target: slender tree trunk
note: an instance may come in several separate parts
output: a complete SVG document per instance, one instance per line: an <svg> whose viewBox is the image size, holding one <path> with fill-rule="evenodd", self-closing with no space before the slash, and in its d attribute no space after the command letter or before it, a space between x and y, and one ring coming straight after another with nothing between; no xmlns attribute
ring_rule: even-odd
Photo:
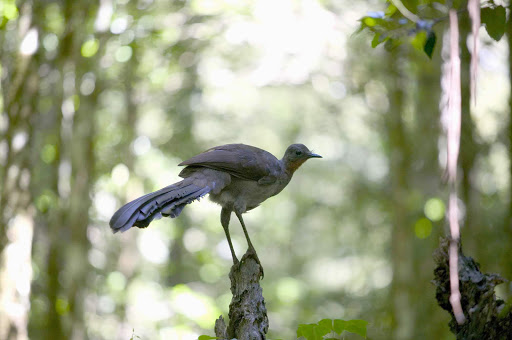
<svg viewBox="0 0 512 340"><path fill-rule="evenodd" d="M38 132L37 140L52 141L45 146L52 147L55 153L54 158L45 160L50 164L41 163L35 167L43 175L35 177L33 190L36 195L48 197L52 202L49 208L42 210L36 221L34 252L41 252L40 247L46 248L46 263L42 263L42 274L45 279L40 294L46 298L48 305L46 320L41 324L41 328L35 331L42 339L66 339L63 328L60 315L65 309L65 301L61 295L61 284L59 280L63 265L63 258L62 253L67 240L59 233L62 229L63 213L58 193L59 179L59 169L62 147L61 130L62 116L55 106L44 118L51 119L52 124L43 131ZM56 90L56 102L60 104L59 95L60 91ZM42 124L43 117L39 116L36 122Z"/></svg>
<svg viewBox="0 0 512 340"><path fill-rule="evenodd" d="M39 84L37 69L41 55L37 52L32 55L22 55L17 48L8 47L4 49L6 45L19 44L25 33L18 21L16 29L6 30L0 33L1 39L2 104L0 116L6 120L7 126L0 136L0 207L0 339L23 340L28 338L27 326L30 307L30 290L22 287L30 287L31 273L31 249L33 230L33 210L29 209L33 198L29 189L31 184L33 175L30 150L27 146L32 143L33 128L31 122L32 115L37 109L37 96ZM37 3L32 6L20 7L20 15L28 19L37 9ZM38 18L33 18L32 22L27 20L26 24L38 25ZM12 308L16 308L17 313L12 313ZM9 44L2 44L8 40Z"/></svg>
<svg viewBox="0 0 512 340"><path fill-rule="evenodd" d="M461 53L460 57L461 61L461 128L459 160L461 179L460 187L461 189L461 198L465 206L465 210L464 223L460 226L465 228L461 231L465 249L469 253L474 253L478 251L477 241L475 229L479 224L477 219L479 215L473 213L479 210L474 208L476 197L472 188L471 177L478 151L478 147L474 140L475 126L471 115L470 80L470 69L471 55L466 42L470 34L470 21L467 14L460 16L459 24Z"/></svg>
<svg viewBox="0 0 512 340"><path fill-rule="evenodd" d="M411 253L412 235L406 206L408 194L408 170L410 166L410 152L402 115L404 107L404 95L405 81L400 66L404 61L400 49L395 49L388 57L390 76L388 83L388 88L390 104L386 119L386 125L390 163L390 179L391 191L390 195L393 226L391 241L391 247L393 274L391 290L391 307L393 322L393 339L408 339L413 332L416 321L416 315L411 298L411 282L414 282Z"/></svg>
<svg viewBox="0 0 512 340"><path fill-rule="evenodd" d="M72 278L68 293L69 306L73 325L72 329L73 339L83 339L85 330L83 315L84 311L83 301L85 297L85 291L87 287L87 274L92 268L86 260L90 246L86 233L89 221L88 211L91 205L90 192L92 185L95 162L93 146L93 137L95 133L94 119L95 115L95 104L99 88L88 99L83 101L80 108L75 115L73 125L73 136L70 142L71 148L71 164L72 168L70 202L67 226L71 229L71 242L68 247L68 259L66 267Z"/></svg>
<svg viewBox="0 0 512 340"><path fill-rule="evenodd" d="M418 55L417 51L411 51L409 57L416 72L409 75L413 77L409 82L417 84L418 88L413 91L415 95L412 99L414 107L414 131L410 133L416 138L411 142L414 152L411 156L411 163L414 173L411 177L414 181L412 191L421 191L424 200L418 203L425 204L427 200L433 197L441 197L444 185L441 178L442 174L439 164L438 140L441 132L440 123L439 101L441 92L439 87L442 67L440 55L436 55L432 60L428 60L422 55ZM415 309L418 321L414 330L414 338L420 338L425 333L434 338L442 338L447 333L443 316L438 313L439 309L433 298L434 294L431 282L434 267L431 256L433 251L438 245L440 236L444 236L444 229L439 227L441 223L432 222L432 230L430 235L425 238L421 238L417 235L411 236L412 247L413 267L416 284L410 283L414 305L423 307ZM410 226L411 230L418 220L425 217L416 215ZM415 209L423 209L422 204ZM430 322L420 322L423 320L430 320Z"/></svg>
<svg viewBox="0 0 512 340"><path fill-rule="evenodd" d="M511 85L511 91L509 95L509 111L508 134L508 138L509 146L508 144L509 156L509 190L508 213L506 221L504 224L504 231L508 245L512 244L512 20L510 17L507 24L507 29L506 33L509 50L508 65L510 87ZM505 278L512 279L512 261L509 260L512 256L512 251L510 247L506 247L505 252L502 257L503 269L504 267L503 275ZM508 297L512 296L512 284L508 283L506 293Z"/></svg>

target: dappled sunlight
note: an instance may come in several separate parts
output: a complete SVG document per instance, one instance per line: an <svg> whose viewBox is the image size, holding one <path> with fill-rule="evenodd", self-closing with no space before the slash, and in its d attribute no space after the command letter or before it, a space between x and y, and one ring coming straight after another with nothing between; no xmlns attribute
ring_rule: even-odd
<svg viewBox="0 0 512 340"><path fill-rule="evenodd" d="M0 319L0 338L8 338L9 323L13 323L20 334L20 339L24 339L28 338L27 330L28 320L27 313L30 308L30 300L31 282L33 273L31 265L31 248L34 226L34 222L30 216L26 215L17 215L7 227L7 235L10 242L4 250L4 256L1 260L0 273L0 290L2 294L0 297L0 310L4 317Z"/></svg>
<svg viewBox="0 0 512 340"><path fill-rule="evenodd" d="M322 289L334 291L343 290L351 294L355 294L361 296L368 294L373 289L383 289L391 283L392 273L390 266L384 261L370 257L349 256L341 258L319 258L312 261L308 267L308 276L310 281Z"/></svg>
<svg viewBox="0 0 512 340"><path fill-rule="evenodd" d="M185 316L191 320L198 323L202 328L210 328L213 326L215 318L220 314L219 310L215 307L211 298L203 294L195 292L185 285L178 285L173 287L170 294L170 299L175 311Z"/></svg>
<svg viewBox="0 0 512 340"><path fill-rule="evenodd" d="M0 269L0 338L4 338L7 323L23 329L20 340L30 337L85 339L147 339L196 340L200 334L212 334L215 321L221 314L227 317L231 298L229 274L233 261L219 216L221 207L204 197L185 207L180 217L155 219L149 227L112 234L108 224L115 211L132 200L181 180L179 163L209 148L227 143L242 143L264 148L280 159L291 143L303 143L324 159L305 163L284 190L244 215L245 223L266 275L261 282L268 309L271 339L293 339L298 325L327 318L370 319L374 339L393 338L398 315L405 314L409 328L403 332L402 340L424 333L431 338L446 338L448 329L442 316L437 318L432 285L432 253L446 227L447 193L442 171L446 164L446 139L440 131L439 88L444 22L435 23L439 41L431 60L404 45L372 48L369 32L354 34L362 22L357 20L369 11L378 17L384 2L300 0L216 1L115 0L56 2L7 0L0 4L0 33L2 40L0 115L0 240L3 263ZM507 237L511 178L509 134L510 102L509 48L505 38L495 43L482 28L476 104L465 108L458 189L466 195L457 202L464 241L484 266L496 271L509 270ZM237 257L241 259L248 247L239 221L233 213L229 229Z"/></svg>
<svg viewBox="0 0 512 340"><path fill-rule="evenodd" d="M94 204L95 210L96 208L98 218L105 222L110 220L111 217L115 211L116 207L116 201L115 197L111 194L105 191L100 191L95 195Z"/></svg>
<svg viewBox="0 0 512 340"><path fill-rule="evenodd" d="M223 259L227 261L232 261L232 257L227 240L224 240L220 242L215 246L216 253ZM239 242L234 238L232 238L232 243L236 254L241 254L242 248L239 244Z"/></svg>
<svg viewBox="0 0 512 340"><path fill-rule="evenodd" d="M165 298L165 293L161 287L155 283L150 283L142 281L137 281L130 284L127 289L127 309L126 311L128 320L134 323L134 328L136 324L150 324L155 321L159 321L169 319L175 313L169 302L169 300Z"/></svg>
<svg viewBox="0 0 512 340"><path fill-rule="evenodd" d="M20 51L22 55L27 55L25 56L31 55L35 53L39 45L38 40L38 32L35 28L31 28L25 35L25 36L22 41L20 47Z"/></svg>
<svg viewBox="0 0 512 340"><path fill-rule="evenodd" d="M137 242L138 248L142 256L148 261L157 264L164 264L168 260L169 252L168 241L163 233L162 233L157 229L149 229L144 233L140 233L137 238Z"/></svg>
<svg viewBox="0 0 512 340"><path fill-rule="evenodd" d="M481 57L481 62L483 70L479 73L479 79L477 87L477 101L478 105L472 107L471 114L475 122L475 126L480 137L488 142L495 142L500 131L504 129L503 120L508 119L506 114L508 107L507 101L496 100L496 98L505 98L510 93L510 84L505 74L504 65L507 58L507 47L504 39L500 43L496 44L482 46Z"/></svg>
<svg viewBox="0 0 512 340"><path fill-rule="evenodd" d="M304 294L306 287L304 283L296 279L288 277L289 278L284 278L279 280L276 284L276 294L279 300L286 304L291 304L297 302Z"/></svg>
<svg viewBox="0 0 512 340"><path fill-rule="evenodd" d="M124 185L128 182L129 178L130 175L129 170L126 165L121 163L121 164L116 165L112 170L111 175L112 181L115 185L120 187Z"/></svg>
<svg viewBox="0 0 512 340"><path fill-rule="evenodd" d="M186 249L190 252L196 252L204 249L207 244L207 238L206 234L202 231L194 228L186 229L183 239L184 245Z"/></svg>
<svg viewBox="0 0 512 340"><path fill-rule="evenodd" d="M315 1L306 1L296 7L293 1L288 0L277 3L269 0L257 1L254 11L256 26L254 30L246 35L250 41L262 51L262 56L259 63L259 67L251 74L251 81L259 87L274 82L284 82L294 84L300 84L307 80L312 70L317 67L325 51L329 38L334 38L334 16Z"/></svg>
<svg viewBox="0 0 512 340"><path fill-rule="evenodd" d="M150 150L151 146L151 141L148 137L148 136L143 135L136 138L132 145L133 151L136 156L141 156L145 154Z"/></svg>
<svg viewBox="0 0 512 340"><path fill-rule="evenodd" d="M440 198L435 197L429 199L425 202L424 209L425 216L434 222L438 222L440 221L445 217L446 207L444 203Z"/></svg>
<svg viewBox="0 0 512 340"><path fill-rule="evenodd" d="M221 278L225 271L221 266L213 264L204 264L199 270L199 274L202 281L209 283L215 283Z"/></svg>
<svg viewBox="0 0 512 340"><path fill-rule="evenodd" d="M197 340L200 334L196 332L191 331L188 327L184 326L179 326L175 327L165 327L160 329L159 332L159 337L162 339L166 339L187 340Z"/></svg>

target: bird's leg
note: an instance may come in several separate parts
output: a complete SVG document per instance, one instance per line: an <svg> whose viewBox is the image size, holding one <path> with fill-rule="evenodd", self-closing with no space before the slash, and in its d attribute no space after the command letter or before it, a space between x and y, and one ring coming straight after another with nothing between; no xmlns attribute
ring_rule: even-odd
<svg viewBox="0 0 512 340"><path fill-rule="evenodd" d="M250 250L255 252L255 250L253 246L243 220L242 215L242 214L235 210L235 213L239 220L243 229L248 245Z"/></svg>
<svg viewBox="0 0 512 340"><path fill-rule="evenodd" d="M255 249L251 241L244 222L242 216L242 214L236 210L234 210L236 215L238 218L240 222L244 232L249 248L249 249L246 255L252 255L252 256L256 261L260 267L261 273L261 277L263 278L264 277L263 266L262 266ZM243 257L242 260L243 262Z"/></svg>
<svg viewBox="0 0 512 340"><path fill-rule="evenodd" d="M239 261L236 256L232 243L229 231L229 224L230 220L231 210L224 208L222 208L221 213L221 223L225 232L230 249L232 255L233 263L238 265Z"/></svg>

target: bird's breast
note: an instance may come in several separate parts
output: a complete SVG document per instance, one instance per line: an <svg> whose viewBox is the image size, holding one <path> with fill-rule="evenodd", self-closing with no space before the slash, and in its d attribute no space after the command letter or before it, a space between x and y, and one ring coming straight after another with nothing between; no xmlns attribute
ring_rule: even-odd
<svg viewBox="0 0 512 340"><path fill-rule="evenodd" d="M254 208L270 197L271 197L279 193L285 187L287 183L278 180L274 184L268 185L261 185L254 181L243 180L232 178L231 183L227 186L218 194L210 194L210 198L213 202L217 203L226 208L241 210L241 212L245 212Z"/></svg>

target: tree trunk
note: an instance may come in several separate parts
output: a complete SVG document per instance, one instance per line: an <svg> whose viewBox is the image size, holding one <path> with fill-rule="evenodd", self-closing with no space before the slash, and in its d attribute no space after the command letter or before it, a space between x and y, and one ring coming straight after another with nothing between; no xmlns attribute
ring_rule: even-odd
<svg viewBox="0 0 512 340"><path fill-rule="evenodd" d="M471 177L478 151L478 146L474 139L474 123L471 114L470 79L470 69L471 55L466 42L471 32L469 16L465 14L460 16L459 24L460 36L459 42L461 49L460 57L461 63L461 127L459 160L461 180L460 184L461 192L461 198L465 206L465 213L462 233L467 252L473 253L477 252L479 248L477 241L475 226L479 225L478 214L473 213L479 210L474 208L476 198L472 188Z"/></svg>
<svg viewBox="0 0 512 340"><path fill-rule="evenodd" d="M508 214L507 218L504 224L504 233L507 240L506 244L512 244L512 19L509 18L507 25L507 29L506 33L509 50L508 64L509 74L509 81L511 86L511 90L509 96L509 111L508 134L509 166L509 191ZM512 261L509 260L512 258L512 250L508 245L502 257L503 261L503 272L505 277L512 278ZM506 297L512 296L512 284L508 283L505 291Z"/></svg>
<svg viewBox="0 0 512 340"><path fill-rule="evenodd" d="M413 332L416 321L416 315L412 302L412 294L410 282L414 282L413 271L411 240L413 236L409 227L411 224L407 215L408 174L408 170L410 166L410 152L402 115L404 106L404 77L399 63L404 62L401 50L397 48L388 55L388 63L391 74L388 83L388 91L390 104L386 119L386 126L390 164L390 201L393 225L391 240L391 257L393 272L393 278L391 288L391 300L392 330L394 339L408 339Z"/></svg>
<svg viewBox="0 0 512 340"><path fill-rule="evenodd" d="M231 291L233 295L229 308L229 325L226 327L224 320L222 316L216 321L215 330L216 336L222 339L230 339L235 338L239 340L264 340L269 326L266 309L261 287L259 283L262 268L253 257L251 253L247 252L242 258L239 264L233 265L229 275L231 282Z"/></svg>
<svg viewBox="0 0 512 340"><path fill-rule="evenodd" d="M449 239L443 239L440 246L434 254L434 259L437 265L434 272L435 277L433 282L436 286L436 298L440 306L449 312L452 318L449 324L451 331L455 334L457 339L463 340L472 339L501 340L512 340L512 309L507 309L502 300L496 298L494 290L496 285L505 282L498 274L484 274L480 272L479 265L470 257L465 257L459 245L459 262L458 273L460 281L461 304L464 314L467 318L463 324L459 325L455 319L450 301L450 289L449 252Z"/></svg>

